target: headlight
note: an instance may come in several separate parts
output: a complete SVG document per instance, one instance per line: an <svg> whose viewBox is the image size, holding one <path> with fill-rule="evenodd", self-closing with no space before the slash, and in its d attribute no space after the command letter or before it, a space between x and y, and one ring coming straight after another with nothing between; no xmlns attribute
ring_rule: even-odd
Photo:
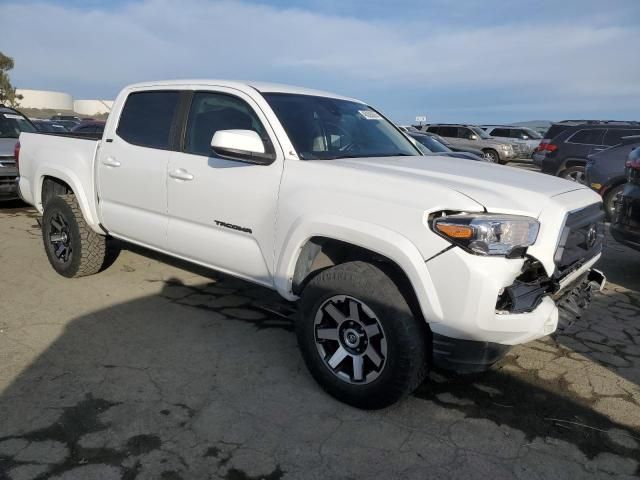
<svg viewBox="0 0 640 480"><path fill-rule="evenodd" d="M535 242L540 225L536 219L524 216L489 214L454 214L452 215L443 215L432 220L431 225L434 232L455 244L472 253L487 256L506 256L512 258L520 257L524 254L524 250Z"/></svg>
<svg viewBox="0 0 640 480"><path fill-rule="evenodd" d="M512 147L509 145L502 145L500 146L503 150L508 151L512 150Z"/></svg>

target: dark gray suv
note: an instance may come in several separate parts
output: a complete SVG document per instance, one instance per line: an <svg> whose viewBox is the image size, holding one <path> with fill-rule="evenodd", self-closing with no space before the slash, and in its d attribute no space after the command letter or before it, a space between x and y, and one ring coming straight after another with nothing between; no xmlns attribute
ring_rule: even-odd
<svg viewBox="0 0 640 480"><path fill-rule="evenodd" d="M585 184L585 168L588 156L604 150L612 146L620 144L623 137L640 135L640 123L636 122L591 122L593 123L573 125L566 128L548 143L539 145L538 152L543 148L544 156L541 162L541 168L542 172Z"/></svg>

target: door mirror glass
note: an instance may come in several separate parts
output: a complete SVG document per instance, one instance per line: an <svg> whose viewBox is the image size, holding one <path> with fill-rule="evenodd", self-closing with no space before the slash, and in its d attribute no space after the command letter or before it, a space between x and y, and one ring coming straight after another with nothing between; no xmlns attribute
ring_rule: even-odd
<svg viewBox="0 0 640 480"><path fill-rule="evenodd" d="M471 140L478 140L478 136L476 134L472 134L467 137Z"/></svg>
<svg viewBox="0 0 640 480"><path fill-rule="evenodd" d="M271 163L274 159L274 155L270 153L266 153L264 144L258 133L252 130L217 130L213 136L211 142L211 147L215 153L221 156L236 160L245 161L250 163L265 164Z"/></svg>
<svg viewBox="0 0 640 480"><path fill-rule="evenodd" d="M525 134L523 134L522 136L521 134L521 139L524 140L528 140L529 138L529 136Z"/></svg>

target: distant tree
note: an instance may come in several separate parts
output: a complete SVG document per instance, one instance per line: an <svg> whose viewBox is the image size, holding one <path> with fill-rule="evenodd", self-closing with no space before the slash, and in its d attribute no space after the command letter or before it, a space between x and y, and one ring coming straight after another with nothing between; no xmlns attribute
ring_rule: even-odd
<svg viewBox="0 0 640 480"><path fill-rule="evenodd" d="M15 107L19 105L19 100L23 99L22 95L17 95L16 90L12 85L9 78L8 72L14 68L14 59L0 52L0 104L6 104Z"/></svg>

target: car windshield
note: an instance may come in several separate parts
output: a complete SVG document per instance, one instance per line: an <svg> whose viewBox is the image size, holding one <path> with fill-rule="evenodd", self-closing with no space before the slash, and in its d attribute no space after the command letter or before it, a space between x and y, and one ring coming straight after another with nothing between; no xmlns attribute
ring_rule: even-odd
<svg viewBox="0 0 640 480"><path fill-rule="evenodd" d="M483 139L487 139L491 138L485 131L480 128L475 126L471 126L470 128L472 129L474 133L476 133L479 137Z"/></svg>
<svg viewBox="0 0 640 480"><path fill-rule="evenodd" d="M451 150L434 138L427 135L422 135L419 134L415 135L411 135L414 139L427 148L430 152L439 153L446 153L451 152Z"/></svg>
<svg viewBox="0 0 640 480"><path fill-rule="evenodd" d="M279 119L300 158L308 160L367 157L410 156L420 155L420 151L392 124L367 105L347 100L309 95L274 93L263 94L265 98Z"/></svg>
<svg viewBox="0 0 640 480"><path fill-rule="evenodd" d="M0 138L18 138L21 132L27 132L31 133L37 131L35 127L24 117L18 113L0 112Z"/></svg>

